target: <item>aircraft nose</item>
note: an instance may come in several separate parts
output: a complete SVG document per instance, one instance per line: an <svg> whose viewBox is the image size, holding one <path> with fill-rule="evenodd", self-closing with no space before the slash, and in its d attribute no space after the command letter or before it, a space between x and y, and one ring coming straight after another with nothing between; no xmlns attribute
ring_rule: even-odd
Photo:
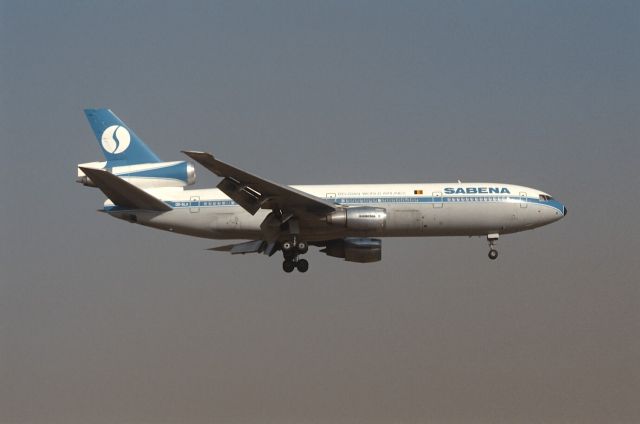
<svg viewBox="0 0 640 424"><path fill-rule="evenodd" d="M566 207L566 206L563 205L563 216L566 216L568 211Z"/></svg>

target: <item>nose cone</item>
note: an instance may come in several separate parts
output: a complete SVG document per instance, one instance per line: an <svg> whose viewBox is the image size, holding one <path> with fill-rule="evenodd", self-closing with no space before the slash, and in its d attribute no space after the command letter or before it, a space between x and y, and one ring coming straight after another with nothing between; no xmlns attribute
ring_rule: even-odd
<svg viewBox="0 0 640 424"><path fill-rule="evenodd" d="M545 210L548 212L545 215L549 222L554 222L559 220L563 218L567 215L567 210L566 206L562 203L554 199L550 199L546 204L552 207Z"/></svg>

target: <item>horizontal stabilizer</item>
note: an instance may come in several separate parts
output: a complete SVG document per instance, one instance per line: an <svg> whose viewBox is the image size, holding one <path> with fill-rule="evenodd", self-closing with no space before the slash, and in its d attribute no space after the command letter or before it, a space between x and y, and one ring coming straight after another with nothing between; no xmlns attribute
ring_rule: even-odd
<svg viewBox="0 0 640 424"><path fill-rule="evenodd" d="M266 242L259 240L235 244L227 245L211 248L207 250L216 251L229 252L233 254L259 253L263 251L266 246Z"/></svg>
<svg viewBox="0 0 640 424"><path fill-rule="evenodd" d="M128 208L156 211L168 211L172 209L171 207L159 199L153 196L141 189L116 176L105 170L81 167L80 168L91 180L115 205Z"/></svg>

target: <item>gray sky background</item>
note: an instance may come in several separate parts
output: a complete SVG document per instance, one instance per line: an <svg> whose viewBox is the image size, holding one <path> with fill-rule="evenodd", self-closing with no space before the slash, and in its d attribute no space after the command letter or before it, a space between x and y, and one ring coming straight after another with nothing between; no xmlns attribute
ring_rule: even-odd
<svg viewBox="0 0 640 424"><path fill-rule="evenodd" d="M640 423L639 157L640 113L640 6L636 1L248 2L0 2L0 198L0 422L33 423L465 423ZM290 184L355 182L502 181L531 186L550 192L569 207L569 217L548 227L502 238L499 261L489 262L485 239L385 239L382 262L370 265L350 264L311 251L309 274L283 274L279 259L259 256L232 257L203 250L220 243L165 233L121 222L96 212L104 200L100 192L74 184L76 163L103 159L81 109L86 107L111 107L165 160L182 159L179 149L202 149L270 179ZM200 167L198 187L213 186L218 180Z"/></svg>

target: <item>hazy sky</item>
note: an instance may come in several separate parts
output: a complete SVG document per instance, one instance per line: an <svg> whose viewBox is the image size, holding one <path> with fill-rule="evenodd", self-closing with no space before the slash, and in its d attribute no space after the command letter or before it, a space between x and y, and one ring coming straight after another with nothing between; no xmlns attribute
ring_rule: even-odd
<svg viewBox="0 0 640 424"><path fill-rule="evenodd" d="M415 2L277 1L236 2L0 1L0 196L0 422L17 423L506 423L640 423L640 198L640 3L633 1L467 1ZM221 243L171 234L124 223L97 212L104 198L100 192L74 183L76 163L103 159L81 109L110 106L165 160L183 159L180 149L202 149L265 177L284 183L495 181L527 185L549 192L569 207L568 217L550 226L500 239L500 259L488 261L486 240L475 238L385 239L382 262L367 265L347 263L311 250L309 273L283 274L279 257L233 257L204 250ZM199 166L198 187L213 186L219 180Z"/></svg>

